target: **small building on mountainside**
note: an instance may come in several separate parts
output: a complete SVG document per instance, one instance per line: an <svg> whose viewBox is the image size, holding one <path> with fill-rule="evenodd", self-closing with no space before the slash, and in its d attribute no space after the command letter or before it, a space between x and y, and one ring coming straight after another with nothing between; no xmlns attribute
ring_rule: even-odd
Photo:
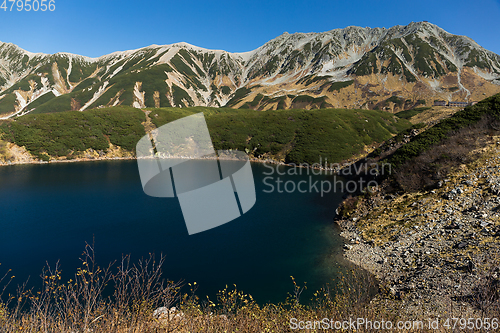
<svg viewBox="0 0 500 333"><path fill-rule="evenodd" d="M459 102L451 101L453 102L449 102L448 105L450 107L465 107L470 105L470 103L466 102Z"/></svg>
<svg viewBox="0 0 500 333"><path fill-rule="evenodd" d="M448 102L440 100L435 100L434 102L434 106L439 106L458 107L464 107L474 105L478 102L464 102L452 101Z"/></svg>

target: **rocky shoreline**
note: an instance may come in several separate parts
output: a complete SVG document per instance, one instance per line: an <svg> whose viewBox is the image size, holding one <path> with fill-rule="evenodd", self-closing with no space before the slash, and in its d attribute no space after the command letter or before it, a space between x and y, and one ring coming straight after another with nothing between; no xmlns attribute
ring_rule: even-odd
<svg viewBox="0 0 500 333"><path fill-rule="evenodd" d="M485 148L480 159L470 165L463 165L440 184L439 188L427 192L387 195L382 191L366 199L359 200L353 214L336 221L342 229L341 235L346 239L344 257L370 272L379 280L382 292L375 301L412 313L416 311L427 315L442 316L454 311L473 313L485 310L499 298L492 289L500 282L500 143Z"/></svg>
<svg viewBox="0 0 500 333"><path fill-rule="evenodd" d="M83 162L100 161L126 160L137 160L136 156L131 156L119 157L115 156L113 157L88 157L84 158L64 159L53 159L49 161L44 161L33 158L28 158L12 162L8 162L0 161L0 166L5 166L39 164L67 163ZM282 162L266 159L262 159L252 158L249 162L267 163L281 165L287 165Z"/></svg>
<svg viewBox="0 0 500 333"><path fill-rule="evenodd" d="M0 162L0 166L4 166L25 165L48 164L61 163L72 163L81 162L102 161L125 160L135 160L135 157L113 157L105 158L101 157L99 158L78 158L67 160L53 160L47 161L35 160L19 162Z"/></svg>
<svg viewBox="0 0 500 333"><path fill-rule="evenodd" d="M38 159L29 153L24 147L20 147L14 144L8 143L11 145L9 152L12 156L13 161L5 161L0 158L0 166L35 164L67 163L96 161L119 160L135 160L138 158L131 152L122 152L119 154L112 152L109 157L106 153L98 152L91 150L88 152L84 152L84 157L73 158L71 159L62 158L45 161ZM338 166L334 168L318 163L311 165L298 164L298 165L285 163L281 160L277 160L269 157L249 157L249 162L262 163L266 163L276 165L280 165L292 167L307 168L318 170L326 171L334 173L339 172L343 168L348 167L357 161L359 159L353 159L339 163L329 164ZM181 156L173 158L184 159L191 159L187 156ZM203 158L196 157L199 159L209 159L213 157ZM224 159L224 156L218 156L218 159Z"/></svg>
<svg viewBox="0 0 500 333"><path fill-rule="evenodd" d="M49 161L45 161L37 159L31 156L20 159L16 159L14 162L10 161L4 162L6 161L0 161L0 166L29 165L45 164L64 163L89 162L92 161L101 161L124 160L134 160L137 158L130 156L124 156L102 157L88 157L69 159L53 159Z"/></svg>

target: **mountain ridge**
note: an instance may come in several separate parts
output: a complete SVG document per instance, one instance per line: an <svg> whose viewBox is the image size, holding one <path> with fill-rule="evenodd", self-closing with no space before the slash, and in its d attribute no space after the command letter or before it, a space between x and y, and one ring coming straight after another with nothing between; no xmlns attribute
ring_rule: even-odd
<svg viewBox="0 0 500 333"><path fill-rule="evenodd" d="M428 22L413 22L408 25L388 28L363 28L354 26L317 33L283 33L253 51L238 53L202 48L183 42L165 45L152 45L134 50L120 51L94 58L60 52L55 54L31 53L11 43L0 43L0 118L32 112L47 112L88 109L101 106L128 105L137 107L190 106L207 106L260 109L339 107L377 109L396 111L424 104L429 105L436 99L459 100L479 100L500 91L500 56L481 47L469 37L453 35Z"/></svg>

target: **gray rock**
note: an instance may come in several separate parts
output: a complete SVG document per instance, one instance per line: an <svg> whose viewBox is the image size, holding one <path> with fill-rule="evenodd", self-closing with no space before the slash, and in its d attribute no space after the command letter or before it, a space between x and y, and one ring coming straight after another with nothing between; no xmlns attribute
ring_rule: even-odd
<svg viewBox="0 0 500 333"><path fill-rule="evenodd" d="M459 249L460 249L464 248L468 246L468 243L464 242L460 242L456 244L455 244L454 248Z"/></svg>
<svg viewBox="0 0 500 333"><path fill-rule="evenodd" d="M481 226L479 227L484 227L482 228L489 226L490 224L489 222L485 221L480 221L479 225Z"/></svg>

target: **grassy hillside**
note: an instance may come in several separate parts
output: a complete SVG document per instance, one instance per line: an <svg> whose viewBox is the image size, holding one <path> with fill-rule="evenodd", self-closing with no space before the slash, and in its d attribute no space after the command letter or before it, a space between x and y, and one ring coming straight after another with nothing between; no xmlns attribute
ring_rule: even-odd
<svg viewBox="0 0 500 333"><path fill-rule="evenodd" d="M497 120L500 116L500 93L485 99L473 106L466 107L465 109L456 113L451 117L440 122L431 128L416 137L409 143L405 145L394 153L390 160L394 164L399 165L423 153L452 135L452 133L476 124L486 116L495 117Z"/></svg>
<svg viewBox="0 0 500 333"><path fill-rule="evenodd" d="M261 111L195 107L191 108L170 108L150 109L149 116L156 127L186 116L200 112L204 113L216 149L236 149L247 152L256 157L268 157L295 163L311 163L319 162L320 157L333 163L348 159L360 152L368 145L386 140L394 134L409 127L410 123L387 112L366 110L323 109L314 111L302 110L293 110ZM77 157L78 153L90 149L106 152L111 144L133 152L136 143L145 133L142 123L147 119L143 111L129 107L115 107L80 112L76 111L44 114L30 114L0 125L0 132L5 140L24 146L34 155L45 159L64 156Z"/></svg>
<svg viewBox="0 0 500 333"><path fill-rule="evenodd" d="M432 108L428 107L417 107L419 108L415 108L398 112L394 114L400 118L407 119L409 119L408 120L416 115L417 115L427 110L429 110Z"/></svg>
<svg viewBox="0 0 500 333"><path fill-rule="evenodd" d="M422 132L422 128L426 126L422 123L416 124L400 133L367 156L371 160L391 164L393 173L380 176L379 182L388 177L391 184L389 191L397 191L414 192L442 186L450 173L464 167L478 158L485 147L498 141L500 133L500 93L485 99L478 103L450 115L449 110L445 110L444 115L449 117L440 120L436 120L436 124ZM418 109L401 112L395 115L403 118L410 117L413 121L416 112L428 112L425 108ZM435 119L439 118L435 118L434 111L428 114ZM358 175L364 177L368 175Z"/></svg>
<svg viewBox="0 0 500 333"><path fill-rule="evenodd" d="M256 157L264 155L285 159L286 162L299 163L305 162L310 164L318 162L320 157L332 162L337 162L350 158L361 151L367 145L386 140L396 133L407 128L411 125L408 121L400 119L387 112L367 110L323 109L313 111L305 110L287 110L265 111L223 109L200 107L193 108L170 108L152 109L150 116L154 124L158 126L194 113L204 112L214 145L216 149L236 149L251 153Z"/></svg>
<svg viewBox="0 0 500 333"><path fill-rule="evenodd" d="M98 109L81 112L76 111L46 114L36 114L23 116L14 121L6 122L0 125L0 134L3 139L25 147L32 154L47 161L50 157L78 157L78 153L90 149L97 151L105 151L110 147L110 143L128 150L133 150L137 142L145 133L144 128L141 123L146 120L143 111L129 107L115 107L117 108Z"/></svg>

